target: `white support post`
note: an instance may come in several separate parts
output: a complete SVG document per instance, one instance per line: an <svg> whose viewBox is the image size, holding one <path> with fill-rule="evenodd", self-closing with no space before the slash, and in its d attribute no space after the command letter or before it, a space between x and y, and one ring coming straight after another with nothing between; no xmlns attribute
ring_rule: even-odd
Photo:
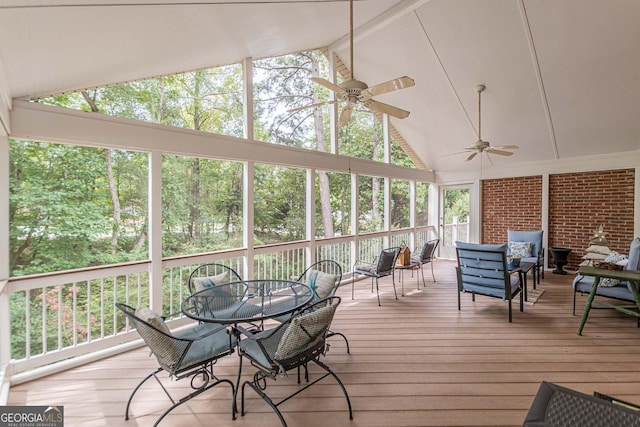
<svg viewBox="0 0 640 427"><path fill-rule="evenodd" d="M351 258L353 262L357 261L359 256L360 233L359 226L359 206L358 202L359 194L358 188L359 176L355 173L351 173L351 228L354 238L351 244Z"/></svg>
<svg viewBox="0 0 640 427"><path fill-rule="evenodd" d="M151 151L149 154L149 170L148 174L149 184L149 198L148 202L149 216L149 257L151 261L149 280L150 291L149 300L150 307L158 313L162 313L163 274L162 263L163 259L162 248L162 153L157 151Z"/></svg>
<svg viewBox="0 0 640 427"><path fill-rule="evenodd" d="M306 254L306 265L308 266L317 261L315 258L316 245L315 240L315 202L316 204L315 178L317 175L317 171L312 168L306 170L306 201L305 212L306 236L310 243L309 247Z"/></svg>
<svg viewBox="0 0 640 427"><path fill-rule="evenodd" d="M243 204L244 208L243 215L243 245L247 250L247 254L244 260L244 271L247 279L252 279L254 276L254 225L254 186L255 166L254 162L244 162L243 185Z"/></svg>
<svg viewBox="0 0 640 427"><path fill-rule="evenodd" d="M0 405L5 406L8 398L11 373L9 366L11 358L10 292L8 284L9 274L9 167L9 157L10 151L8 137L0 135L0 200L8 202L6 203L0 203Z"/></svg>
<svg viewBox="0 0 640 427"><path fill-rule="evenodd" d="M384 231L386 231L385 236L386 241L385 244L386 248L391 246L391 188L391 178L385 176L384 181L384 216L383 223Z"/></svg>
<svg viewBox="0 0 640 427"><path fill-rule="evenodd" d="M410 202L409 211L410 223L409 225L412 230L410 234L410 240L409 245L414 251L418 250L417 246L416 227L416 181L409 181L410 189Z"/></svg>

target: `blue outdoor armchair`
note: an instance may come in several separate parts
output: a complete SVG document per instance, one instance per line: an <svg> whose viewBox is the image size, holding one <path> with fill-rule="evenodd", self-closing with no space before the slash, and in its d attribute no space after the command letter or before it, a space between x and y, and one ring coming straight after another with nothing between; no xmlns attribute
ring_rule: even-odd
<svg viewBox="0 0 640 427"><path fill-rule="evenodd" d="M509 312L509 322L512 323L512 313L511 300L520 293L520 311L523 312L523 295L521 287L522 280L519 272L511 275L506 264L507 244L493 245L456 242L456 248L458 265L456 268L458 284L458 310L461 310L461 293L471 293L473 302L476 294L501 299L508 302Z"/></svg>
<svg viewBox="0 0 640 427"><path fill-rule="evenodd" d="M508 250L507 254L521 257L521 262L529 262L534 264L533 270L533 286L535 290L535 285L540 283L540 279L544 277L544 261L543 230L523 231L507 230L508 238Z"/></svg>

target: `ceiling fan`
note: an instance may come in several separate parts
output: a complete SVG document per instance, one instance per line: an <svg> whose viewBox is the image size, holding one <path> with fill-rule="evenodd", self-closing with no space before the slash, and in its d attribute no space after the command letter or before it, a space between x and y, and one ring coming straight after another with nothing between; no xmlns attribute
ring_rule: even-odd
<svg viewBox="0 0 640 427"><path fill-rule="evenodd" d="M408 117L410 112L406 110L384 103L372 99L372 97L393 91L413 86L415 85L414 80L409 77L405 76L398 78L370 87L365 83L354 78L353 43L353 0L350 0L350 78L339 84L335 84L323 78L317 77L310 77L312 81L327 88L335 93L336 100L312 104L292 109L288 112L293 112L316 106L343 101L345 102L344 106L338 121L338 128L347 125L350 119L353 108L359 103L370 110L374 112L384 113L402 119Z"/></svg>
<svg viewBox="0 0 640 427"><path fill-rule="evenodd" d="M481 93L487 88L481 84L476 86L476 90L478 94L478 140L472 145L464 149L464 151L444 155L447 156L461 154L471 152L471 154L467 157L465 161L470 161L477 155L483 153L492 154L496 154L504 156L510 156L514 153L506 150L518 149L519 147L515 145L508 145L492 147L488 141L481 140Z"/></svg>

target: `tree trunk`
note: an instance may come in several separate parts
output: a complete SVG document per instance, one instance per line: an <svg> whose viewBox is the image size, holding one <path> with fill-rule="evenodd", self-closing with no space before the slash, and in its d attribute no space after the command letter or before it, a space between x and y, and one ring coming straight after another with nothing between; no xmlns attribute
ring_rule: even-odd
<svg viewBox="0 0 640 427"><path fill-rule="evenodd" d="M324 233L324 237L334 237L335 232L333 225L333 220L331 211L330 192L330 184L328 175L326 171L318 171L320 200L322 221ZM317 151L326 152L326 140L324 132L324 126L323 111L321 107L316 107L314 110L315 131L317 144ZM312 77L319 77L319 64L317 56L318 52L314 51L311 56L312 65L311 70ZM318 99L315 90L312 96L312 103L317 103Z"/></svg>
<svg viewBox="0 0 640 427"><path fill-rule="evenodd" d="M113 255L117 254L118 244L120 232L121 214L121 209L114 176L113 174L112 157L112 150L108 149L104 150L106 164L107 178L112 205L112 216L113 222L112 226L111 249L112 256ZM90 107L92 112L101 112L95 102L95 90L92 97L88 91L82 91L82 95Z"/></svg>

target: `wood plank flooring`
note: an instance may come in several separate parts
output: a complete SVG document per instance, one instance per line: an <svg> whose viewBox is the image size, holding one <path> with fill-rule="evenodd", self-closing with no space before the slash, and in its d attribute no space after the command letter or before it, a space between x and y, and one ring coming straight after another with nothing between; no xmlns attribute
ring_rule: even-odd
<svg viewBox="0 0 640 427"><path fill-rule="evenodd" d="M634 318L609 310L593 310L581 337L576 334L586 296L578 296L577 315L572 315L572 275L560 276L547 271L539 288L546 290L534 306L526 305L522 314L514 301L513 324L507 322L507 302L479 296L472 303L470 295L462 295L462 311L457 310L454 261L435 260L436 283L431 282L428 270L426 287L416 288L416 278L405 272L405 296L394 299L390 278L380 280L382 307L378 303L368 280L356 282L356 298L352 301L350 283L340 288L338 293L343 299L331 329L348 335L352 353L347 355L344 340L334 336L325 361L343 380L352 400L354 419L349 421L346 403L336 383L329 377L280 406L289 426L520 426L541 381L550 381L590 394L595 390L640 404L640 332ZM151 426L168 401L157 384L150 380L132 402L132 418L125 423L123 415L128 395L141 377L156 367L155 359L148 357L148 350L143 348L10 388L9 405L64 405L66 426ZM279 426L278 418L264 402L247 388L246 415L231 421L231 391L227 385L213 389L178 408L160 424L166 426ZM294 375L269 383L268 393L282 397L298 386ZM235 354L220 361L217 374L234 381L238 359ZM188 381L165 381L171 391L185 391L188 387ZM254 370L245 364L243 378L249 379Z"/></svg>

